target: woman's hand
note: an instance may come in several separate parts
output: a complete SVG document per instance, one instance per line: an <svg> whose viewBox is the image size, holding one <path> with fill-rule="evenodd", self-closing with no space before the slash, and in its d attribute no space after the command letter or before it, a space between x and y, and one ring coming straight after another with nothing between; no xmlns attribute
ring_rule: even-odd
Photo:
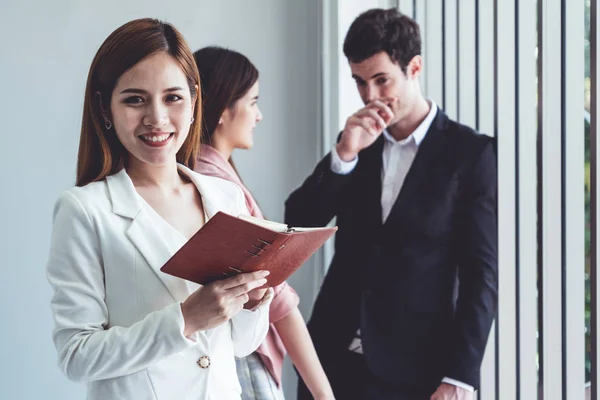
<svg viewBox="0 0 600 400"><path fill-rule="evenodd" d="M249 292L248 291L249 301L259 301L263 299L268 288L264 287L260 287L253 290Z"/></svg>
<svg viewBox="0 0 600 400"><path fill-rule="evenodd" d="M249 300L248 293L254 289L262 286L267 282L264 278L270 273L267 271L256 271L251 273L243 273L233 277L211 283L205 286L201 287L193 293L183 302L181 306L185 324L184 335L188 336L198 331L211 329L227 321L240 311Z"/></svg>
<svg viewBox="0 0 600 400"><path fill-rule="evenodd" d="M255 289L254 289L248 293L249 299L249 300L244 306L245 309L252 309L256 307L264 301L268 290L269 289L264 287L260 287Z"/></svg>

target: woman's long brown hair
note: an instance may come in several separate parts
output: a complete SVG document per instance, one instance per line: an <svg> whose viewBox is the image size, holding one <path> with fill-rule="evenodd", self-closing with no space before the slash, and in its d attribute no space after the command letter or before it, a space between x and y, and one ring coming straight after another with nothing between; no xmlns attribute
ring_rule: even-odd
<svg viewBox="0 0 600 400"><path fill-rule="evenodd" d="M112 93L119 79L124 73L146 57L163 51L168 53L178 62L187 78L192 98L195 98L194 119L187 137L177 155L177 161L193 169L200 143L202 116L202 103L201 88L199 75L193 55L182 35L171 25L155 19L146 18L130 21L111 33L98 50L90 68L86 85L77 168L76 186L83 186L91 182L98 181L121 170L125 165L127 152L118 139L114 130L106 129L102 109L110 116L110 106Z"/></svg>

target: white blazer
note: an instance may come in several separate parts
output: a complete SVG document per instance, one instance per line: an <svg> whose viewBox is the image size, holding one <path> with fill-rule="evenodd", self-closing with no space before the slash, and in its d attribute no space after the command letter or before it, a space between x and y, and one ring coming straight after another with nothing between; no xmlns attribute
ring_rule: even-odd
<svg viewBox="0 0 600 400"><path fill-rule="evenodd" d="M196 333L192 339L183 336L184 322L180 305L194 289L187 282L161 272L160 267L174 254L161 237L126 171L122 170L102 181L70 189L62 194L55 205L53 230L47 271L48 279L54 290L51 304L55 325L53 336L61 369L72 380L87 382L87 399L140 399L201 399L220 400L239 399L241 391L236 373L234 356L243 357L253 352L264 339L268 329L268 300L253 311L242 310L227 323L211 330ZM198 174L181 165L179 169L189 177L199 190L208 219L219 210L234 215L247 212L242 190L234 184L221 179Z"/></svg>

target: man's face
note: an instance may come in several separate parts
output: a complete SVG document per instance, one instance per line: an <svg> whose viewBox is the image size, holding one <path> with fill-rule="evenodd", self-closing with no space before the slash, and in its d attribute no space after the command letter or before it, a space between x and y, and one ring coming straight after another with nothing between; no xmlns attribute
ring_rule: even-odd
<svg viewBox="0 0 600 400"><path fill-rule="evenodd" d="M396 123L405 117L412 109L413 105L417 98L418 88L418 78L421 68L421 57L416 55L407 67L407 73L403 72L398 63L393 62L386 52L380 52L363 61L358 63L349 62L353 77L356 82L357 87L362 100L366 104L374 100L386 98L398 98L397 102L391 106L394 117L389 125Z"/></svg>

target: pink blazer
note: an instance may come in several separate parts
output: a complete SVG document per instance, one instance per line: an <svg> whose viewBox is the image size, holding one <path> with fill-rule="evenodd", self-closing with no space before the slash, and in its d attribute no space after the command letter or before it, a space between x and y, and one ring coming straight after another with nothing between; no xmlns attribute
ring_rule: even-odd
<svg viewBox="0 0 600 400"><path fill-rule="evenodd" d="M281 386L282 372L282 366L286 351L274 323L289 315L299 303L299 297L291 286L284 282L274 288L274 297L270 306L269 317L270 327L264 342L256 350L264 364L279 386ZM260 208L231 165L218 150L208 145L202 145L196 162L195 171L201 174L218 177L232 182L238 185L244 193L247 207L251 215L259 218L263 218Z"/></svg>

